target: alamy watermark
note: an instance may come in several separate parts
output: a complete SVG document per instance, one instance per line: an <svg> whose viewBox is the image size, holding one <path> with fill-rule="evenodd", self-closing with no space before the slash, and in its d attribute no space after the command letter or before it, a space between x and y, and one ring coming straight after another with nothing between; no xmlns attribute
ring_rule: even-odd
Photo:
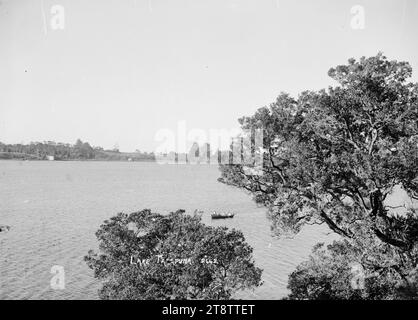
<svg viewBox="0 0 418 320"><path fill-rule="evenodd" d="M208 129L210 130L194 129L188 130L185 121L178 121L176 130L162 129L156 132L155 136L155 140L158 144L155 153L157 163L162 164L225 164L238 164L250 167L255 169L262 168L263 162L263 129L259 128L245 129L245 130L236 128L228 129Z"/></svg>
<svg viewBox="0 0 418 320"><path fill-rule="evenodd" d="M361 5L356 5L352 7L351 8L350 12L352 15L352 19L351 17L350 25L353 30L361 30L365 29L365 8Z"/></svg>
<svg viewBox="0 0 418 320"><path fill-rule="evenodd" d="M366 276L365 271L362 265L358 263L355 263L351 265L351 274L352 276L350 281L351 287L355 290L363 290L365 287L365 282Z"/></svg>
<svg viewBox="0 0 418 320"><path fill-rule="evenodd" d="M65 270L63 266L59 265L54 265L53 267L52 265L50 272L53 276L50 281L50 285L53 290L64 290L65 288Z"/></svg>

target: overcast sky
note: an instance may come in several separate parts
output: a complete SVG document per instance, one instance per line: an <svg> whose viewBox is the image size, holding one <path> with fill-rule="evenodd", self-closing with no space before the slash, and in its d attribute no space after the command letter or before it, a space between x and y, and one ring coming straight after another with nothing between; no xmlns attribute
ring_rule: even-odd
<svg viewBox="0 0 418 320"><path fill-rule="evenodd" d="M0 141L10 143L50 140L73 143L79 138L94 145L111 148L117 143L122 151L140 150L153 151L158 143L155 139L157 131L166 128L176 129L179 121L185 121L187 129L231 129L237 126L237 119L244 115L251 115L257 108L272 103L282 90L297 95L301 90L323 88L333 83L326 74L330 67L345 63L350 57L371 56L382 50L389 58L409 61L415 70L414 81L418 78L418 5L416 0L366 1L302 0L223 0L0 0ZM365 10L365 29L353 29L351 8L361 4ZM60 5L64 10L64 29L55 29L62 26L56 11L51 14L52 5Z"/></svg>

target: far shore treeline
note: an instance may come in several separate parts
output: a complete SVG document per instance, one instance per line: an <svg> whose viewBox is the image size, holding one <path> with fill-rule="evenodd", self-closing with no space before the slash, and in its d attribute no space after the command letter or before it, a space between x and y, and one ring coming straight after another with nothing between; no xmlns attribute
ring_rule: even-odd
<svg viewBox="0 0 418 320"><path fill-rule="evenodd" d="M105 150L101 147L93 147L87 142L82 142L79 138L74 145L66 143L59 143L52 141L36 142L32 142L29 144L5 144L0 142L0 159L42 160L46 160L50 159L59 160L86 160L109 161L155 161L155 157L154 153L143 152L139 151L129 153L121 152L116 148L109 150Z"/></svg>

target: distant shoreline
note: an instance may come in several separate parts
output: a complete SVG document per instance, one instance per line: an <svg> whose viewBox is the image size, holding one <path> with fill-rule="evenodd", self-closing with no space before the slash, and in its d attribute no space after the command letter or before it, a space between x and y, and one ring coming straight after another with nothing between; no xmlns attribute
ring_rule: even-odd
<svg viewBox="0 0 418 320"><path fill-rule="evenodd" d="M88 142L84 142L78 139L75 144L63 143L51 141L39 142L33 142L29 144L5 144L0 142L0 159L9 160L18 159L16 160L57 161L115 161L138 162L146 161L151 162L155 162L155 157L154 153L142 152L138 150L134 152L120 152L116 146L113 150L106 150L101 147L93 147Z"/></svg>
<svg viewBox="0 0 418 320"><path fill-rule="evenodd" d="M13 158L0 158L0 161L18 161L23 162L21 161L40 162L144 162L155 163L158 161L154 160L147 159L141 160L130 160L132 161L126 160L114 160L108 159L110 160L102 159L56 159L52 160L44 159L33 159Z"/></svg>

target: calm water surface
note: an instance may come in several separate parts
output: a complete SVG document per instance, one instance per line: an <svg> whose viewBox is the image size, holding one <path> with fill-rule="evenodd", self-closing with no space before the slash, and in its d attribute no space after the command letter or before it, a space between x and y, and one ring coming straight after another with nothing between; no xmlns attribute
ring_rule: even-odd
<svg viewBox="0 0 418 320"><path fill-rule="evenodd" d="M146 208L163 213L182 208L191 213L196 209L204 210L203 222L213 225L224 225L242 230L248 242L254 249L254 257L258 266L264 270L263 275L264 285L255 290L239 293L236 298L263 299L279 299L287 294L286 284L289 273L306 258L315 242L328 240L327 230L319 228L308 229L293 239L277 239L272 236L264 209L256 206L248 195L237 189L218 183L219 172L216 166L194 165L160 165L153 163L109 162L42 162L0 161L0 224L12 226L9 232L0 234L0 299L98 299L97 290L101 286L83 260L89 249L97 249L96 231L102 222L118 212L130 212ZM53 265L62 265L65 269L66 286L64 290L54 290L49 286L52 276L50 272ZM236 212L235 218L227 221L211 221L209 213L214 210L227 210Z"/></svg>

